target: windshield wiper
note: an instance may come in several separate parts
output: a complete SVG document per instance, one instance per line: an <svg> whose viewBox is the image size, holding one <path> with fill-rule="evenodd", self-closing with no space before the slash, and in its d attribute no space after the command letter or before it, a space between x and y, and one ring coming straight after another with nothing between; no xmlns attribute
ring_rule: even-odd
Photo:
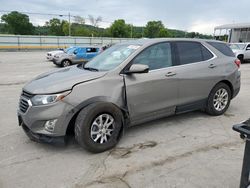
<svg viewBox="0 0 250 188"><path fill-rule="evenodd" d="M91 67L87 67L83 66L83 69L87 70L92 71L98 72L99 70L95 68Z"/></svg>

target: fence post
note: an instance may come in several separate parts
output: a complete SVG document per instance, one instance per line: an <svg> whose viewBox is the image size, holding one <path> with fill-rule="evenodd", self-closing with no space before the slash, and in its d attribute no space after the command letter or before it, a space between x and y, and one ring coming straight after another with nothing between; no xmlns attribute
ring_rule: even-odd
<svg viewBox="0 0 250 188"><path fill-rule="evenodd" d="M42 39L40 34L39 39L40 43L40 47L42 50Z"/></svg>
<svg viewBox="0 0 250 188"><path fill-rule="evenodd" d="M21 36L17 36L18 48L19 52L20 50L20 38L19 37Z"/></svg>
<svg viewBox="0 0 250 188"><path fill-rule="evenodd" d="M57 43L58 49L60 45L59 42L59 37L57 37Z"/></svg>

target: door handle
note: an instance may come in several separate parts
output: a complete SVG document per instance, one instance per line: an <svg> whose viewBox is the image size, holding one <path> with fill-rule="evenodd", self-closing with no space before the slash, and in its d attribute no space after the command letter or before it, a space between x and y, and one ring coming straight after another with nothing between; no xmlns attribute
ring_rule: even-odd
<svg viewBox="0 0 250 188"><path fill-rule="evenodd" d="M177 74L173 72L169 72L164 76L169 77L176 75Z"/></svg>
<svg viewBox="0 0 250 188"><path fill-rule="evenodd" d="M211 64L207 67L212 68L214 68L218 66L214 64Z"/></svg>

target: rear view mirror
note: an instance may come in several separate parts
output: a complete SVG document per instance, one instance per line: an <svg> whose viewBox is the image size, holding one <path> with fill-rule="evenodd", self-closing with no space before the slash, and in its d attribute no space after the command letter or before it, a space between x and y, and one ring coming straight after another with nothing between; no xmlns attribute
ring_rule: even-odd
<svg viewBox="0 0 250 188"><path fill-rule="evenodd" d="M148 65L138 64L134 64L128 69L130 70L125 71L125 74L129 74L140 73L148 73L149 69L149 66Z"/></svg>

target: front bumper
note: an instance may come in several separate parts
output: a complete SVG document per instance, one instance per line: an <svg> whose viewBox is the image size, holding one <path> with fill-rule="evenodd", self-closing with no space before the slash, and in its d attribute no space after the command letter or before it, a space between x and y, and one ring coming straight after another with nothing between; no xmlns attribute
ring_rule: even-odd
<svg viewBox="0 0 250 188"><path fill-rule="evenodd" d="M19 107L20 109L19 108L17 112L19 123L19 125L26 128L26 133L28 132L31 136L37 140L51 140L47 138L49 138L64 137L66 134L68 126L74 114L74 106L70 105L68 101L59 101L53 104L37 106L33 106L29 102L29 105L26 110L27 111L21 111L21 107ZM45 125L48 120L56 120L53 130L49 130L45 129Z"/></svg>
<svg viewBox="0 0 250 188"><path fill-rule="evenodd" d="M58 59L53 58L52 61L53 63L57 65L61 65L61 61Z"/></svg>
<svg viewBox="0 0 250 188"><path fill-rule="evenodd" d="M46 135L33 133L23 122L19 122L19 125L22 126L23 129L27 136L33 141L41 143L47 143L57 145L65 145L66 141L66 137L64 136L51 137Z"/></svg>
<svg viewBox="0 0 250 188"><path fill-rule="evenodd" d="M48 61L52 61L53 60L53 56L48 56L47 54L46 58Z"/></svg>

